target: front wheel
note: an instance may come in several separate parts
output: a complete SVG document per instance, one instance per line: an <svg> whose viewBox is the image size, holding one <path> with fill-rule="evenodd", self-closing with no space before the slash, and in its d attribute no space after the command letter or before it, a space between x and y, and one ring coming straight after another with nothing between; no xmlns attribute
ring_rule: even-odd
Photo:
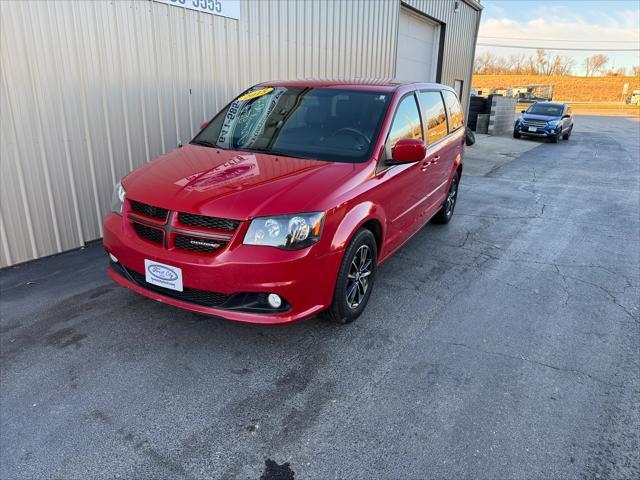
<svg viewBox="0 0 640 480"><path fill-rule="evenodd" d="M572 130L572 125L567 132L567 133L563 135L563 140L569 140Z"/></svg>
<svg viewBox="0 0 640 480"><path fill-rule="evenodd" d="M456 204L459 185L459 173L456 171L451 181L449 190L443 206L433 218L432 222L439 224L447 224L451 220L454 210Z"/></svg>
<svg viewBox="0 0 640 480"><path fill-rule="evenodd" d="M513 138L519 139L521 136L521 134L517 131L514 130L513 133Z"/></svg>
<svg viewBox="0 0 640 480"><path fill-rule="evenodd" d="M358 230L345 252L338 274L332 303L325 315L332 321L343 324L350 323L357 319L363 312L369 300L375 279L377 258L377 246L374 236L371 231L363 228Z"/></svg>

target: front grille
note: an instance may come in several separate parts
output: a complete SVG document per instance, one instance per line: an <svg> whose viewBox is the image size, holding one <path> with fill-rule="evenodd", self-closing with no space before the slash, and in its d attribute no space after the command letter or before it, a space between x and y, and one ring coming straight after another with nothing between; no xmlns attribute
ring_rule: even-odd
<svg viewBox="0 0 640 480"><path fill-rule="evenodd" d="M226 244L226 242L204 238L181 235L176 235L175 240L175 247L179 249L187 250L206 253L211 253L223 248Z"/></svg>
<svg viewBox="0 0 640 480"><path fill-rule="evenodd" d="M163 244L163 231L155 228L149 227L140 223L132 222L133 227L139 237L143 238L151 242L159 244Z"/></svg>
<svg viewBox="0 0 640 480"><path fill-rule="evenodd" d="M167 209L157 207L146 204L132 200L129 200L131 207L131 209L135 212L148 217L159 219L165 221L167 217L168 211Z"/></svg>
<svg viewBox="0 0 640 480"><path fill-rule="evenodd" d="M241 222L237 220L214 217L210 217L182 212L178 214L178 219L180 223L187 225L210 229L226 231L235 231Z"/></svg>
<svg viewBox="0 0 640 480"><path fill-rule="evenodd" d="M138 284L148 290L156 292L166 296L187 302L209 307L216 307L224 304L229 299L230 295L203 290L184 288L182 292L177 291L154 285L146 282L145 276L122 266L126 274Z"/></svg>
<svg viewBox="0 0 640 480"><path fill-rule="evenodd" d="M546 126L548 122L541 120L523 120L524 126L529 126L533 127L542 128Z"/></svg>

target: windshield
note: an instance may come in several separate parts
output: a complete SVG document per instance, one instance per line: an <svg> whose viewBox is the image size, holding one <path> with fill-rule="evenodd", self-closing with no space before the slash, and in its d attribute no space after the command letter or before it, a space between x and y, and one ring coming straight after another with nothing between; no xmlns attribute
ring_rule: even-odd
<svg viewBox="0 0 640 480"><path fill-rule="evenodd" d="M226 149L252 151L329 161L354 163L366 161L370 156L391 95L386 93L329 88L279 87L262 87L249 90L235 99L228 107L221 111L205 129L195 137L191 143Z"/></svg>
<svg viewBox="0 0 640 480"><path fill-rule="evenodd" d="M526 113L542 115L553 116L561 116L564 107L562 105L558 105L538 103L539 104L534 104L528 109Z"/></svg>

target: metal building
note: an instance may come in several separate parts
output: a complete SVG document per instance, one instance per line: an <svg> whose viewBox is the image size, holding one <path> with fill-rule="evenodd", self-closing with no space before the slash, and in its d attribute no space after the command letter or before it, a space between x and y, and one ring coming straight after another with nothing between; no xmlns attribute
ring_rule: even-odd
<svg viewBox="0 0 640 480"><path fill-rule="evenodd" d="M113 184L130 171L196 134L200 122L213 116L228 100L252 84L271 79L332 78L398 78L403 80L438 81L453 86L467 104L481 5L475 0L72 0L4 0L0 2L0 267L75 248L102 236L101 217L108 211Z"/></svg>

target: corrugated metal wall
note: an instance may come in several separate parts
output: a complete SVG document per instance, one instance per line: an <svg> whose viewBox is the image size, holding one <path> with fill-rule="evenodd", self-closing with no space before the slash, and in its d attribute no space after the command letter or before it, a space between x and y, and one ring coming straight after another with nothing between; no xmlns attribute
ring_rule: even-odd
<svg viewBox="0 0 640 480"><path fill-rule="evenodd" d="M403 0L403 3L445 24L445 37L442 55L444 60L442 66L441 82L453 87L456 79L463 81L463 96L462 100L466 111L468 105L473 63L477 38L477 29L481 13L462 0L458 1L458 11L456 12L454 0Z"/></svg>
<svg viewBox="0 0 640 480"><path fill-rule="evenodd" d="M343 1L243 0L240 21L143 0L93 1L0 1L0 6L0 267L78 247L102 235L101 219L108 210L113 183L134 168L190 139L202 121L209 118L237 93L254 83L271 79L392 77L395 72L396 39L400 4L397 0L347 0ZM449 67L449 54L466 55L466 45L458 52L454 35L470 36L475 32L475 18L466 23L468 6L453 17L453 0L413 0L407 3L437 19L451 18L462 26L448 29L443 81L459 77L464 59Z"/></svg>

